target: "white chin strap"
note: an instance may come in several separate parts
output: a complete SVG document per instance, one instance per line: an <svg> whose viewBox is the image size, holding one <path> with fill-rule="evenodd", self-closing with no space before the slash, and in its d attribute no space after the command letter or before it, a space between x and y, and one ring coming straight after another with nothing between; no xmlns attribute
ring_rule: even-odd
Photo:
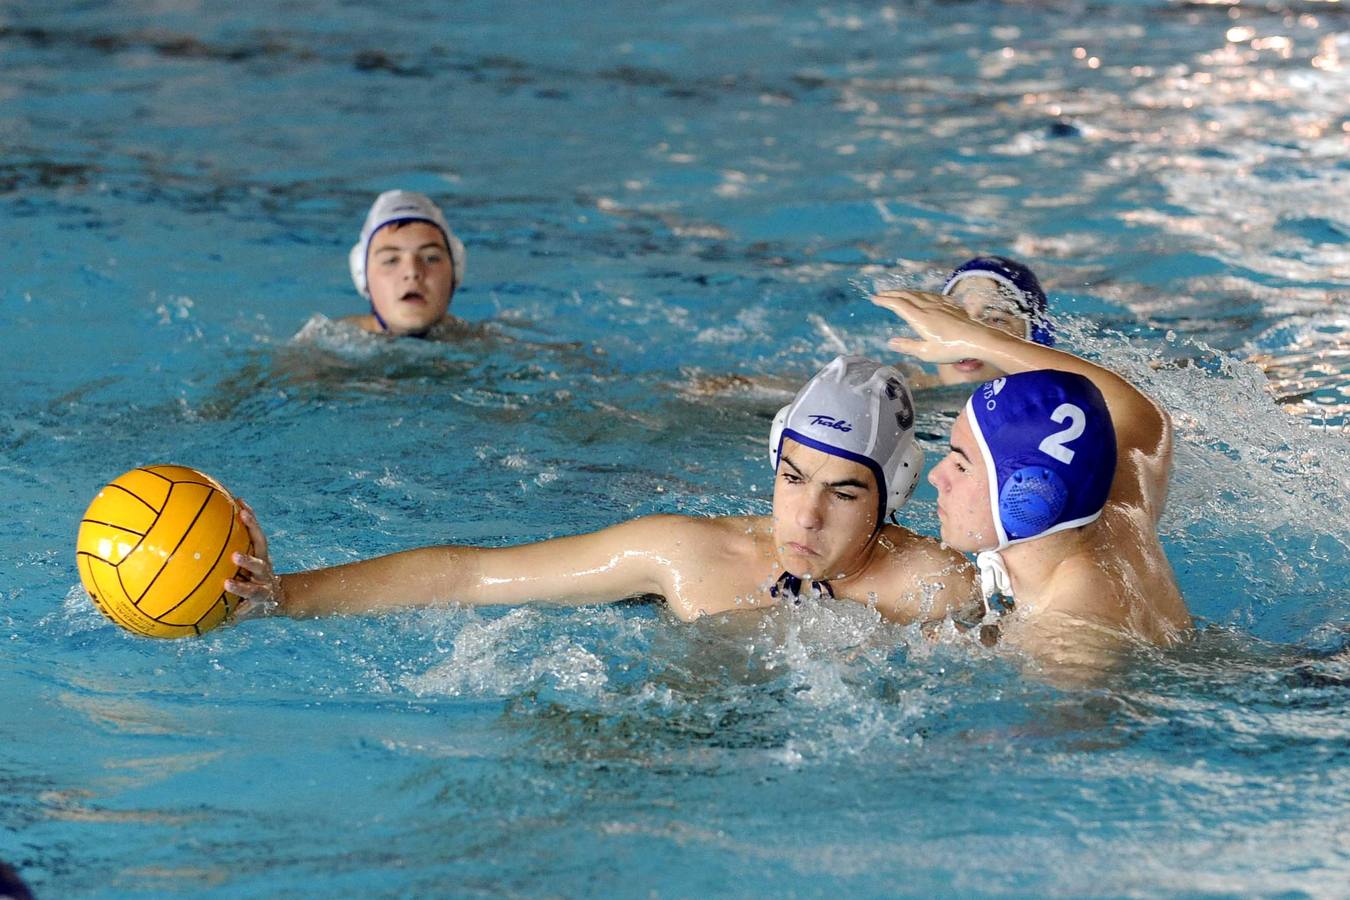
<svg viewBox="0 0 1350 900"><path fill-rule="evenodd" d="M1000 553L996 550L988 550L977 553L976 563L980 576L985 615L990 613L990 599L999 594L1012 600L1013 592L1011 579Z"/></svg>

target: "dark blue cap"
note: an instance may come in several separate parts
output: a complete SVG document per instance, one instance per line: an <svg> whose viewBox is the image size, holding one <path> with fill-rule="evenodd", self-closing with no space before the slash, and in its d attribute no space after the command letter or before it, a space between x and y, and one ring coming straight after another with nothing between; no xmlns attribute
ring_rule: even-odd
<svg viewBox="0 0 1350 900"><path fill-rule="evenodd" d="M957 267L947 279L942 291L945 295L959 282L970 277L986 277L1002 284L1013 292L1019 310L1030 322L1029 339L1046 346L1053 346L1055 342L1052 325L1048 317L1048 299L1035 274L1025 265L1002 256L982 256L971 259Z"/></svg>

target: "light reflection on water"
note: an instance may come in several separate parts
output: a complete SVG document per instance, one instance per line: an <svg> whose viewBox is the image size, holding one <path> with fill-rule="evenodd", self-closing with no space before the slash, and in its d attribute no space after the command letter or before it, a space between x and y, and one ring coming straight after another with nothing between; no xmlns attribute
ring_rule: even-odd
<svg viewBox="0 0 1350 900"><path fill-rule="evenodd" d="M204 890L243 895L478 893L717 893L745 883L764 893L1335 893L1348 874L1337 840L1346 786L1347 417L1350 413L1346 159L1347 36L1339 3L1262 8L1217 4L824 6L679 4L625 16L591 5L413 4L348 7L133 2L6 9L0 16L0 213L5 407L0 413L0 479L17 518L0 598L6 763L0 767L0 849L46 896ZM183 644L151 643L116 632L73 587L72 526L93 488L132 464L170 460L205 467L261 509L286 568L328 564L422 542L507 543L575 532L644 513L740 514L768 510L765 432L794 384L843 347L881 355L893 325L861 298L875 280L932 287L965 255L989 251L1024 256L1044 276L1066 342L1135 378L1174 412L1179 448L1163 539L1203 631L1182 649L1139 656L1097 686L1064 688L1024 675L1016 658L955 638L932 643L858 609L811 606L682 627L651 603L579 610L429 611L355 620L251 623ZM455 311L483 328L452 346L383 345L310 319L359 311L342 263L366 203L392 183L436 194L469 247L469 274ZM962 398L928 392L918 426L932 459ZM935 532L933 493L924 485L904 520Z"/></svg>

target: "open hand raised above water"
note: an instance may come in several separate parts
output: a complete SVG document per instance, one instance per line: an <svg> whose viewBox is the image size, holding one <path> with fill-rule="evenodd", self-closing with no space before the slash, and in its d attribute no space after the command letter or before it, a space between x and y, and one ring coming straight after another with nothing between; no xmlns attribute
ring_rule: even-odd
<svg viewBox="0 0 1350 900"><path fill-rule="evenodd" d="M929 363L950 363L971 358L981 358L982 351L991 337L1007 336L996 328L972 319L965 310L940 294L913 290L890 290L876 293L870 298L874 304L890 310L908 323L919 337L915 338L893 337L888 342L888 346L896 351Z"/></svg>

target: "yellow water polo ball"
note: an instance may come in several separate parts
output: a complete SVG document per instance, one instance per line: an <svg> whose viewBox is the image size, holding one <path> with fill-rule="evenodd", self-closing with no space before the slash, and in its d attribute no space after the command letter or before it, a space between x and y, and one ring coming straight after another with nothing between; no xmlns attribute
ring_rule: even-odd
<svg viewBox="0 0 1350 900"><path fill-rule="evenodd" d="M251 542L232 495L214 479L192 468L154 464L128 471L101 489L84 514L77 536L77 565L82 584L97 607L117 624L134 633L161 638L200 636L232 615L239 598L224 591L223 582L237 573L239 567L231 560L235 551L251 552Z"/></svg>

